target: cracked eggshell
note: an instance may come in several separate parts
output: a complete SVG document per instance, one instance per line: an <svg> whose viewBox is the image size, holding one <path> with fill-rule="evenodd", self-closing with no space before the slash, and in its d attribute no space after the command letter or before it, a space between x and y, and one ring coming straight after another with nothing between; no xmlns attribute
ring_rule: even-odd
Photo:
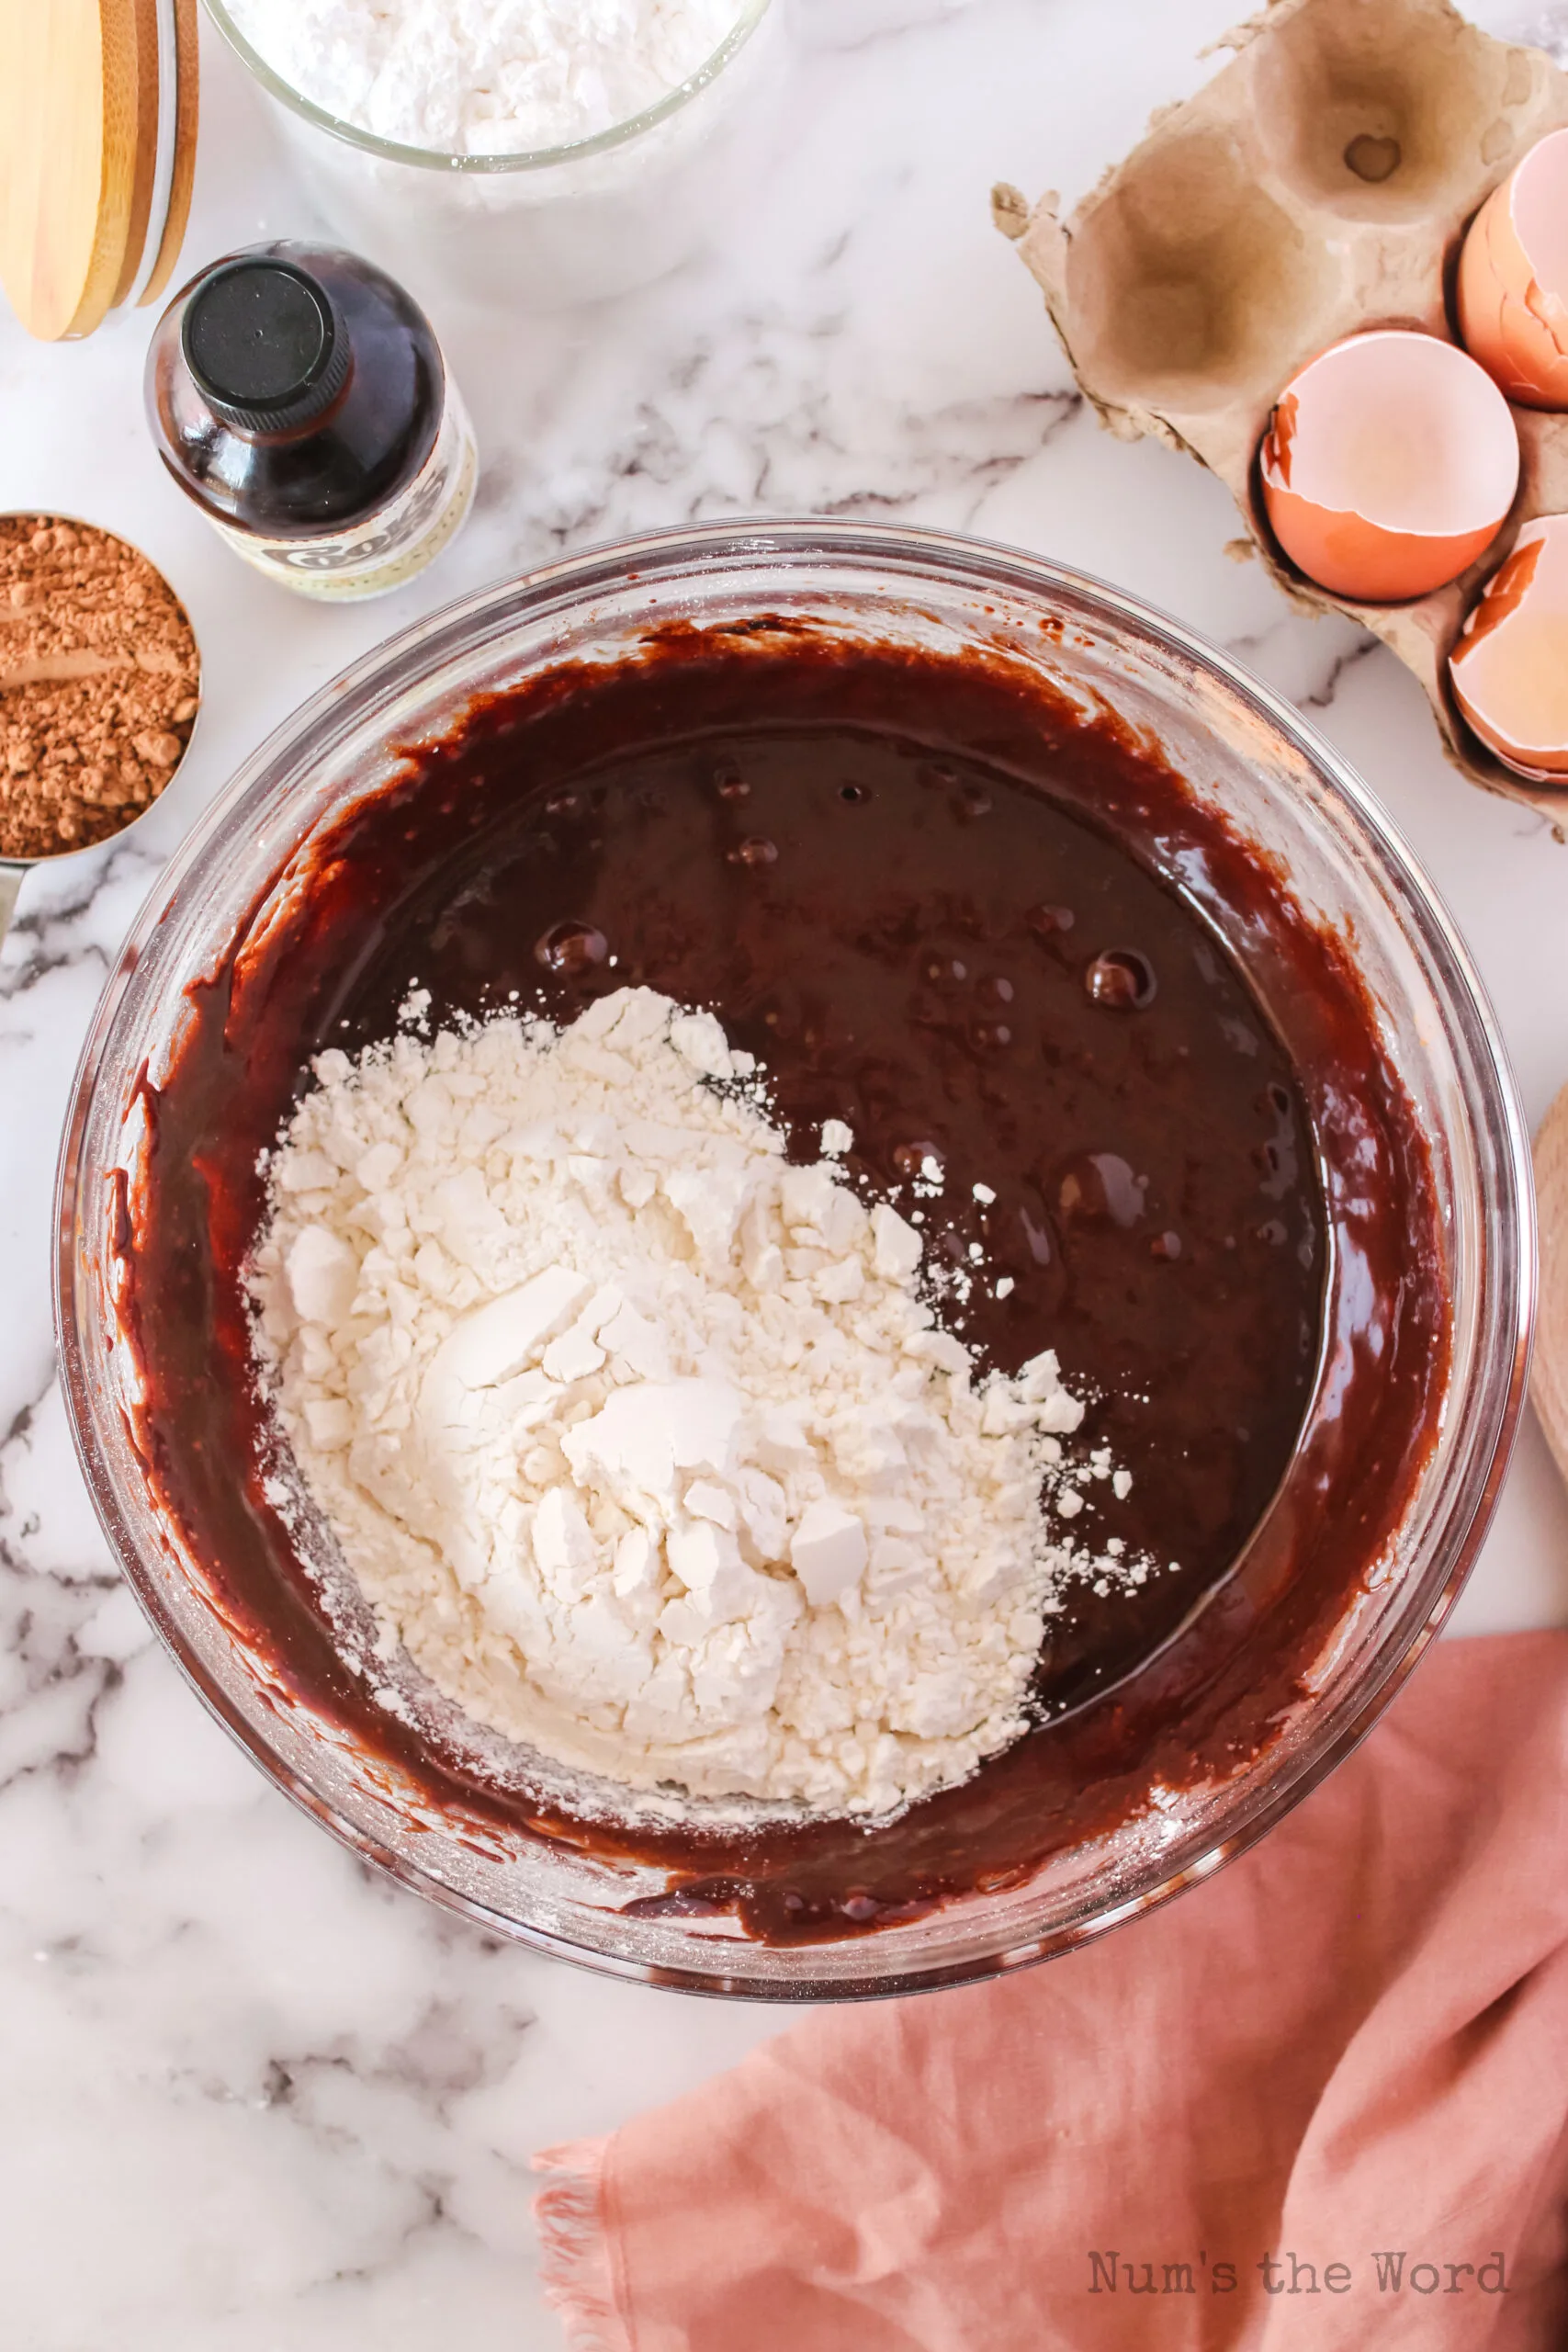
<svg viewBox="0 0 1568 2352"><path fill-rule="evenodd" d="M1409 602L1455 580L1496 537L1517 492L1520 464L1518 438L1508 405L1485 370L1455 345L1426 334L1385 329L1357 335L1332 346L1291 379L1272 412L1258 459L1265 508L1283 551L1314 583L1357 601Z"/></svg>
<svg viewBox="0 0 1568 2352"><path fill-rule="evenodd" d="M1541 139L1489 198L1466 233L1455 287L1458 319L1464 344L1509 399L1540 410L1568 411L1568 129Z"/></svg>
<svg viewBox="0 0 1568 2352"><path fill-rule="evenodd" d="M1469 725L1514 772L1541 782L1568 784L1568 514L1528 523L1471 615L1450 660L1450 676L1455 698Z"/></svg>
<svg viewBox="0 0 1568 2352"><path fill-rule="evenodd" d="M1158 113L1142 142L1067 216L1053 194L1034 205L1007 186L994 191L993 215L1039 282L1079 387L1109 431L1128 440L1150 435L1207 465L1233 492L1253 546L1283 593L1299 609L1346 613L1387 643L1423 684L1449 758L1472 781L1540 809L1568 830L1568 802L1507 769L1465 724L1450 684L1449 662L1468 608L1523 521L1568 511L1568 416L1520 406L1513 413L1524 455L1518 498L1500 535L1456 581L1406 603L1371 602L1317 585L1286 558L1265 514L1257 452L1282 389L1316 356L1345 337L1395 325L1453 340L1449 295L1465 231L1496 187L1546 135L1568 127L1568 79L1540 49L1496 40L1470 23L1449 0L1275 0L1230 37L1235 56L1195 97Z"/></svg>

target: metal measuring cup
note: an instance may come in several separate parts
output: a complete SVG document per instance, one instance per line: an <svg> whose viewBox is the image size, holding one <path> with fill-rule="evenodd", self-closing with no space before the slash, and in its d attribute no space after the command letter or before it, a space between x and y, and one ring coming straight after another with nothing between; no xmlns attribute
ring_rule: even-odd
<svg viewBox="0 0 1568 2352"><path fill-rule="evenodd" d="M115 831L92 842L62 849L32 858L9 858L0 855L0 948L4 945L15 911L22 883L35 867L57 868L127 840L160 805L162 792ZM81 528L107 530L107 526L90 524L86 518L53 510L26 511L21 519L44 523L65 522ZM184 748L163 789L166 790L187 759L201 718L200 700ZM202 669L199 641L196 642L198 683ZM8 521L18 519L14 512L0 518ZM134 548L135 543L125 539L124 544Z"/></svg>

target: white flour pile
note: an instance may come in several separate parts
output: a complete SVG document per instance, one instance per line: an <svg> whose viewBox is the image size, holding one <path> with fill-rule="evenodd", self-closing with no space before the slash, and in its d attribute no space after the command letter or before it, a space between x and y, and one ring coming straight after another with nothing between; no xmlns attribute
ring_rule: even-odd
<svg viewBox="0 0 1568 2352"><path fill-rule="evenodd" d="M613 128L661 99L701 67L733 29L741 0L229 0L239 30L285 82L338 119L397 142L453 153L507 153L575 142Z"/></svg>
<svg viewBox="0 0 1568 2352"><path fill-rule="evenodd" d="M969 1356L919 1296L920 1235L885 1203L867 1208L830 1160L791 1167L750 1057L730 1052L719 1023L644 989L604 998L563 1032L529 1018L396 1041L354 1061L329 1051L270 1165L272 1216L251 1271L265 1380L301 1476L385 1629L452 1701L504 1734L633 1786L795 1800L818 1808L879 1813L965 1774L1022 1730L1024 1691L1064 1577L1145 1574L1114 1555L1093 1561L1048 1531L1042 1484L1074 1515L1085 1479L1112 1475L1103 1456L1066 1477L1058 1438L1082 1419L1046 1353L1013 1379L974 1380ZM822 1148L841 1156L850 1131L830 1121Z"/></svg>

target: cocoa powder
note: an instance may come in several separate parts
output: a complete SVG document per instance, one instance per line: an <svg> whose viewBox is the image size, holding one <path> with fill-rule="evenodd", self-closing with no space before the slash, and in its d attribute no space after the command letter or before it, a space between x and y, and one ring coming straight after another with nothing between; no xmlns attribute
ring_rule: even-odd
<svg viewBox="0 0 1568 2352"><path fill-rule="evenodd" d="M166 786L184 754L199 701L199 663L193 634L182 606L153 566L130 546L103 530L48 515L0 515L0 858L43 858L108 838L140 815Z"/></svg>

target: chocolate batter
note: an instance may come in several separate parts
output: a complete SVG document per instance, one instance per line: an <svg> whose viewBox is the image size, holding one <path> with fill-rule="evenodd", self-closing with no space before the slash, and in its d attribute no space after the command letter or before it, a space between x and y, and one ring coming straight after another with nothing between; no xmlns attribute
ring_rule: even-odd
<svg viewBox="0 0 1568 2352"><path fill-rule="evenodd" d="M1343 954L1293 911L1276 876L1110 718L1091 725L1007 662L852 650L767 617L719 638L670 628L615 670L565 669L477 709L451 740L409 751L401 775L319 842L299 908L192 991L193 1022L153 1114L146 1195L130 1204L126 1243L156 1480L238 1619L260 1630L284 1679L457 1807L581 1845L585 1828L471 1782L452 1758L419 1756L337 1661L286 1533L262 1497L241 1268L264 1211L255 1155L277 1133L314 1051L385 1037L412 984L430 989L436 1020L521 1001L568 1021L596 995L637 981L718 1012L731 1039L765 1062L795 1157L814 1159L825 1118L852 1128L850 1171L924 1220L931 1246L961 1265L981 1245L986 1278L946 1311L953 1329L1006 1371L1049 1345L1090 1410L1079 1441L1133 1472L1124 1500L1099 1482L1079 1528L1096 1551L1112 1535L1159 1565L1140 1590L1080 1591L1040 1660L1034 1730L976 1777L872 1835L840 1821L751 1832L586 1833L598 1849L665 1862L680 1910L737 1909L751 1935L785 1942L866 1930L976 1884L995 1884L1127 1811L1155 1775L1179 1781L1256 1751L1402 1506L1425 1453L1448 1359L1427 1148ZM1314 1430L1311 1471L1247 1548L1295 1451L1326 1340L1340 1406ZM1316 1035L1298 1069L1223 941L1214 915ZM1323 1329L1329 1227L1370 1272ZM1164 877L1201 851L1206 913ZM915 1190L931 1159L944 1176L938 1197Z"/></svg>

